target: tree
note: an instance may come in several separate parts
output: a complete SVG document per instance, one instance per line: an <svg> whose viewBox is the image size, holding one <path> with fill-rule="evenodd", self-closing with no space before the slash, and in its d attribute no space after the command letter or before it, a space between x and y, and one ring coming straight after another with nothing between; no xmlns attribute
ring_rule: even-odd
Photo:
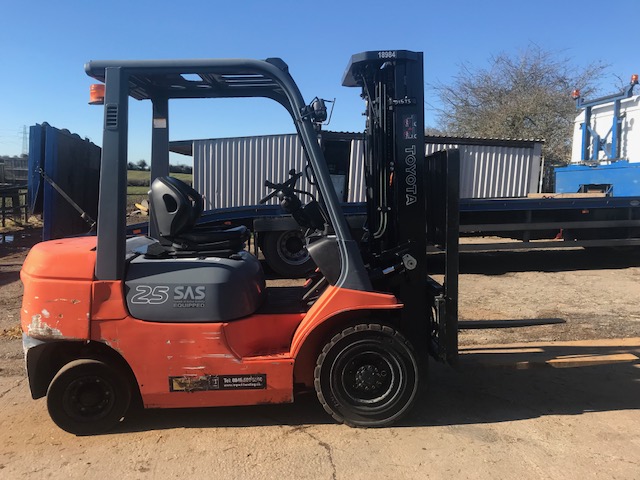
<svg viewBox="0 0 640 480"><path fill-rule="evenodd" d="M577 114L571 92L577 88L587 99L595 93L594 85L603 77L606 66L600 63L595 63L582 67L576 67L570 60L536 46L530 46L523 53L511 56L504 53L490 59L489 67L475 69L466 64L461 66L451 85L440 84L435 86L443 106L438 116L443 129L450 135L496 138L544 139L543 153L549 164L564 164L569 162L574 120Z"/></svg>
<svg viewBox="0 0 640 480"><path fill-rule="evenodd" d="M146 161L147 160L142 159L137 162L137 170L144 171L148 170L148 165Z"/></svg>
<svg viewBox="0 0 640 480"><path fill-rule="evenodd" d="M425 130L425 135L430 136L440 136L447 135L445 134L447 133L440 129L433 127L426 127Z"/></svg>
<svg viewBox="0 0 640 480"><path fill-rule="evenodd" d="M170 163L169 168L170 173L192 174L193 168L190 166L183 164L173 165L175 164L171 164Z"/></svg>

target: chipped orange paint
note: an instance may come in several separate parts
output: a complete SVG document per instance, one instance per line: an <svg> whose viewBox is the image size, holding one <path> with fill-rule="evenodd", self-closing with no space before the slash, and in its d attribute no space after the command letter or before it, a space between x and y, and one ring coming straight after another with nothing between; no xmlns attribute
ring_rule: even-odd
<svg viewBox="0 0 640 480"><path fill-rule="evenodd" d="M262 403L284 403L293 401L293 360L286 355L264 355L261 351L265 347L255 342L255 336L242 337L232 333L233 343L229 342L225 332L236 323L157 323L138 320L130 317L118 320L93 321L91 327L91 339L107 343L117 349L129 364L137 380L145 406L166 408L203 406L248 405ZM169 377L198 377L204 375L236 375L267 374L267 389L226 391L169 392ZM264 325L275 326L270 315L255 315L242 320L247 331L260 331ZM235 351L243 351L247 356L239 357Z"/></svg>
<svg viewBox="0 0 640 480"><path fill-rule="evenodd" d="M44 242L33 247L29 253L21 271L21 279L24 285L24 291L21 318L22 329L24 333L38 339L68 339L85 340L89 338L89 326L91 311L93 272L95 261L95 237L83 237L73 239Z"/></svg>

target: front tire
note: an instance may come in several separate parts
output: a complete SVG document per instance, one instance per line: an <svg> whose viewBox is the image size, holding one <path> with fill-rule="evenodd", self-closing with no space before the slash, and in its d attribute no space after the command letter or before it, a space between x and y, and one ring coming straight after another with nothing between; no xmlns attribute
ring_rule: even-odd
<svg viewBox="0 0 640 480"><path fill-rule="evenodd" d="M326 344L318 358L314 374L314 383L317 395L325 410L337 421L355 427L378 427L390 425L410 410L418 392L419 374L418 361L410 344L396 329L378 324L363 324L345 329Z"/></svg>
<svg viewBox="0 0 640 480"><path fill-rule="evenodd" d="M70 433L78 435L87 435L101 433L112 429L121 421L128 409L131 398L131 389L124 377L113 368L103 362L90 359L80 359L68 363L56 374L48 388L47 397L47 407L52 420L62 429Z"/></svg>

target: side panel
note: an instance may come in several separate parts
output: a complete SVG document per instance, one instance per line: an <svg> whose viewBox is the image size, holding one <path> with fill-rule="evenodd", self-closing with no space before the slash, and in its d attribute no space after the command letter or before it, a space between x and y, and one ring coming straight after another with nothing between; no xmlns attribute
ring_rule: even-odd
<svg viewBox="0 0 640 480"><path fill-rule="evenodd" d="M305 341L318 327L342 314L359 310L394 309L402 307L393 296L388 295L347 290L330 287L307 314L255 315L229 323L185 324L147 322L128 317L118 320L95 320L91 327L91 339L104 343L119 352L130 366L137 380L145 406L166 408L208 406L249 405L267 403L287 403L293 400L294 361ZM96 308L97 312L120 312L116 307L118 292L117 284L100 283L99 289L103 300L110 298L109 303ZM312 374L313 366L310 362L306 367Z"/></svg>
<svg viewBox="0 0 640 480"><path fill-rule="evenodd" d="M103 342L118 351L130 366L137 380L145 407L153 408L246 405L269 403L287 403L293 401L293 359L286 353L262 354L267 350L263 340L253 332L259 332L267 324L272 335L268 336L273 345L286 343L294 327L300 319L300 315L274 317L266 315L256 315L233 323L195 324L156 323L142 321L129 317L120 320L96 321L91 324L91 340ZM226 334L227 329L231 330L232 345ZM254 356L239 357L238 352Z"/></svg>
<svg viewBox="0 0 640 480"><path fill-rule="evenodd" d="M94 220L97 216L98 191L100 160L100 148L90 142L68 132L45 125L43 129L44 157L42 161L45 173L83 210ZM88 233L91 227L73 207L51 184L44 182L43 195L43 239L47 240Z"/></svg>
<svg viewBox="0 0 640 480"><path fill-rule="evenodd" d="M223 258L146 259L142 256L133 259L128 265L125 284L125 291L128 309L134 318L159 322L224 322L250 315L257 310L264 298L265 282L260 263L256 257L246 252L239 252L240 258L229 259Z"/></svg>
<svg viewBox="0 0 640 480"><path fill-rule="evenodd" d="M42 193L44 181L38 170L44 166L44 126L37 124L30 127L29 138L28 176L28 186L29 210L33 215L42 213L43 204Z"/></svg>

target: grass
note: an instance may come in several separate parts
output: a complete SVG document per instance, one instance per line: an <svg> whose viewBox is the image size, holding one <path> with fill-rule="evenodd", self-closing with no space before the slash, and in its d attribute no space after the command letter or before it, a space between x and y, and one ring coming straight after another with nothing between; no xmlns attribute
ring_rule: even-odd
<svg viewBox="0 0 640 480"><path fill-rule="evenodd" d="M149 186L128 186L127 189L127 195L135 195L146 196L149 190Z"/></svg>
<svg viewBox="0 0 640 480"><path fill-rule="evenodd" d="M141 182L145 180L150 181L150 171L143 171L129 170L127 173L127 177L129 181ZM150 186L135 186L129 185L127 188L127 195L146 196ZM190 185L192 184L192 174L174 173L170 175Z"/></svg>
<svg viewBox="0 0 640 480"><path fill-rule="evenodd" d="M6 226L4 227L0 226L0 234L9 233L13 233L18 232L24 230L28 228L38 228L43 226L41 218L38 216L31 216L27 223L20 221L14 221L13 219L7 218L5 221Z"/></svg>
<svg viewBox="0 0 640 480"><path fill-rule="evenodd" d="M150 180L150 171L142 171L130 170L126 173L129 180ZM192 182L192 175L190 174L176 173L172 173L171 176L179 179L188 183Z"/></svg>

